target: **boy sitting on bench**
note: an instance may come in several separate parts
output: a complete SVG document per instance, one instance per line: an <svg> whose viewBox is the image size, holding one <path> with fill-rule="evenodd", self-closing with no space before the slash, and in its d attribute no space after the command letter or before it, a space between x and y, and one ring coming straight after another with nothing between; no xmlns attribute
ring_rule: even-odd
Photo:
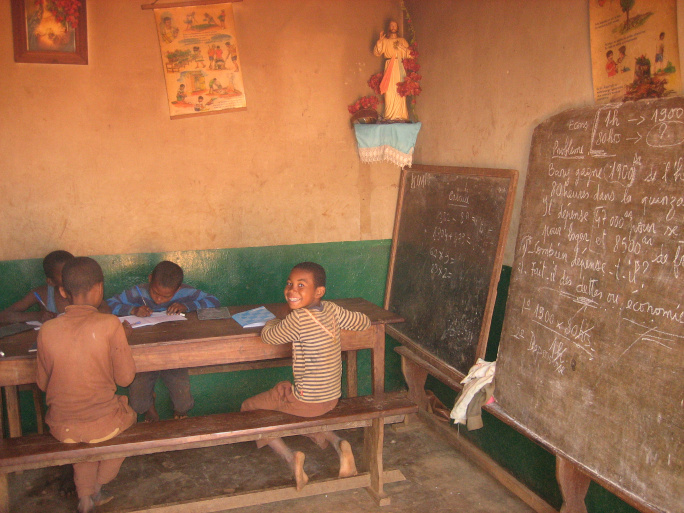
<svg viewBox="0 0 684 513"><path fill-rule="evenodd" d="M284 320L275 319L267 322L261 333L262 341L269 344L279 344L292 343L294 386L288 381L280 382L272 389L252 397L243 402L241 410L246 411L262 409L279 411L302 417L316 417L326 413L335 407L341 395L341 375L342 371L340 330L363 330L371 327L370 319L363 313L349 311L333 303L321 300L325 292L326 278L325 270L318 264L304 261L293 268L287 281L284 293L291 311ZM340 459L339 477L350 477L358 474L350 444L331 431L307 434L323 450L331 442ZM309 480L303 468L305 456L302 452L292 452L280 438L257 441L257 448L267 444L287 462L294 474L297 490L301 490Z"/></svg>
<svg viewBox="0 0 684 513"><path fill-rule="evenodd" d="M50 428L50 434L63 443L96 443L111 439L128 428L136 422L136 414L128 404L128 397L115 394L117 385L124 387L131 383L135 375L135 365L122 323L113 315L100 313L97 309L103 299L103 272L96 260L86 257L77 257L66 262L62 271L62 284L58 292L70 302L63 315L44 323L38 333L37 370L36 381L39 387L46 392L48 411L45 419ZM89 513L112 498L102 490L102 486L116 477L124 458L74 463L74 480L79 499L78 513Z"/></svg>

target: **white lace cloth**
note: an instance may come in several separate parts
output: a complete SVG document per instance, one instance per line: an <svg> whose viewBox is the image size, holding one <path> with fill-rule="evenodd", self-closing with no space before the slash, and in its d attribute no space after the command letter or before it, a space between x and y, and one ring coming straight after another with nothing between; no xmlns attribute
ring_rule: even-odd
<svg viewBox="0 0 684 513"><path fill-rule="evenodd" d="M411 167L412 163L413 149L412 147L409 153L404 153L388 145L383 145L383 146L368 148L359 148L359 155L361 162L370 163L386 160L400 167Z"/></svg>

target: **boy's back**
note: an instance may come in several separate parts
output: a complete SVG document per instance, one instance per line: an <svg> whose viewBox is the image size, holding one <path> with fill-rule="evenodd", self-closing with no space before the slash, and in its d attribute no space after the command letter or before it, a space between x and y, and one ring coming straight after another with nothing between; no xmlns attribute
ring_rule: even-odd
<svg viewBox="0 0 684 513"><path fill-rule="evenodd" d="M52 436L64 443L95 443L111 439L135 423L136 414L128 405L128 397L116 395L117 385L127 386L135 377L135 366L123 327L114 315L99 313L97 309L103 300L104 280L102 269L96 261L87 257L76 257L65 264L62 273L63 283L59 291L69 302L64 315L43 324L38 335L36 383L47 395L48 411L46 418ZM107 460L74 462L74 481L79 499L78 513L92 513L96 507L109 501L113 497L102 490L102 486L115 478L124 459L112 458Z"/></svg>
<svg viewBox="0 0 684 513"><path fill-rule="evenodd" d="M294 394L301 400L309 402L320 402L340 398L342 368L341 353L340 329L355 330L367 329L370 325L370 321L364 314L347 310L327 301L321 301L318 308L305 308L292 310L285 319L269 321L262 331L261 336L263 341L270 344L293 343L293 372L295 380Z"/></svg>
<svg viewBox="0 0 684 513"><path fill-rule="evenodd" d="M67 307L65 314L44 324L38 334L38 354L37 383L45 391L49 409L45 420L53 429L81 424L99 423L106 431L124 411L121 404L122 396L115 395L117 385L128 386L135 376L135 367L122 325L115 316L100 313L92 306L75 305ZM99 431L96 426L90 426L86 431ZM98 437L99 433L88 435Z"/></svg>

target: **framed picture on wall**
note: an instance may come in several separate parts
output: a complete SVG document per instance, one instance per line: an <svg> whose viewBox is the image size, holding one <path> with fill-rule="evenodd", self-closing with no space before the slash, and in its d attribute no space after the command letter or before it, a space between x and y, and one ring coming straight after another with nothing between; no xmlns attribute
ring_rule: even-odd
<svg viewBox="0 0 684 513"><path fill-rule="evenodd" d="M11 0L14 55L15 62L30 63L73 64L88 64L87 38L86 0Z"/></svg>

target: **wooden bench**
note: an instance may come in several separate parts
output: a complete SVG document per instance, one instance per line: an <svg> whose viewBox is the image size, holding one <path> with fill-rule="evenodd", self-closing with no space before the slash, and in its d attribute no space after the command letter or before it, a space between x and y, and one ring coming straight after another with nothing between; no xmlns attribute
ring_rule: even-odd
<svg viewBox="0 0 684 513"><path fill-rule="evenodd" d="M293 486L279 489L202 499L189 503L177 503L163 508L164 512L217 511L356 488L365 487L379 505L389 504L389 498L383 490L384 483L399 481L405 479L400 471L384 472L382 454L385 424L402 422L405 415L417 412L417 407L403 391L342 399L335 409L322 416L314 418L302 418L271 411L255 411L218 414L152 423L138 423L112 440L96 444L63 444L46 434L5 439L0 441L0 513L10 513L8 473L74 463L222 445L278 436L283 437L323 431L364 427L364 446L359 468L368 471L354 477L310 483L298 493Z"/></svg>

